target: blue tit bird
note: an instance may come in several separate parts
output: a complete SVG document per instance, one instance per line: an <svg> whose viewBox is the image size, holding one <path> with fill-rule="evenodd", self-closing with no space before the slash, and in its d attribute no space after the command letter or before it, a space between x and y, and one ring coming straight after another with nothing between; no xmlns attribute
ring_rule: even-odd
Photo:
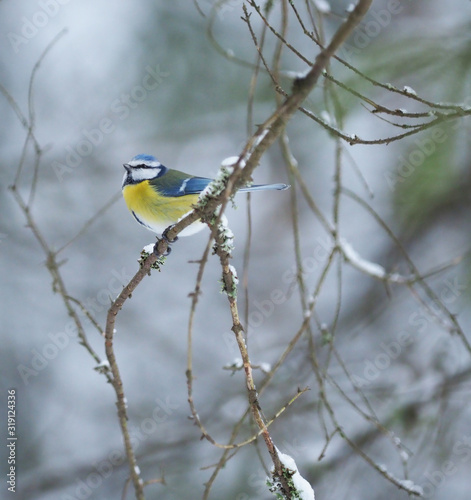
<svg viewBox="0 0 471 500"><path fill-rule="evenodd" d="M146 228L160 235L170 226L176 223L191 210L198 200L199 195L213 179L194 176L165 167L152 155L139 154L123 165L126 171L123 178L122 187L123 195L128 208L136 220ZM265 190L284 190L290 187L285 184L264 184L241 188L239 191L246 192ZM196 233L204 227L201 222L197 221L181 231L180 235L186 236Z"/></svg>

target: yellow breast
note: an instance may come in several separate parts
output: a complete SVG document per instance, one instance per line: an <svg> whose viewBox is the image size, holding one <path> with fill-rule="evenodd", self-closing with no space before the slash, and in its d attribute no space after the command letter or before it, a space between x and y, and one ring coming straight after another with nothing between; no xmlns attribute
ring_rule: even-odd
<svg viewBox="0 0 471 500"><path fill-rule="evenodd" d="M192 209L192 205L197 203L198 195L194 194L171 198L162 196L146 180L137 184L132 184L126 185L123 189L123 195L128 208L139 222L144 225L149 229L160 234L170 225L174 224L187 213Z"/></svg>

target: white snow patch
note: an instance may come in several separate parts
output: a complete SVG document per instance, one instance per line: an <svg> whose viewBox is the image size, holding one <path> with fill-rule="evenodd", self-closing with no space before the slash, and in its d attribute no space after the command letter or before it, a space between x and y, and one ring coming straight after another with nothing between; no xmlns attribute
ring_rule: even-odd
<svg viewBox="0 0 471 500"><path fill-rule="evenodd" d="M386 278L387 274L384 268L378 264L368 261L362 258L345 239L341 238L339 242L341 247L342 252L346 260L353 266L359 270L364 272L369 275L377 278L382 279Z"/></svg>
<svg viewBox="0 0 471 500"><path fill-rule="evenodd" d="M237 272L235 267L231 265L229 265L229 269L233 277L234 284L237 285L239 282L238 275L237 277Z"/></svg>
<svg viewBox="0 0 471 500"><path fill-rule="evenodd" d="M407 451L403 450L400 451L400 456L401 460L405 463L408 462L409 458L409 453Z"/></svg>
<svg viewBox="0 0 471 500"><path fill-rule="evenodd" d="M409 86L404 86L403 89L404 92L408 94L416 96L417 94L415 90Z"/></svg>
<svg viewBox="0 0 471 500"><path fill-rule="evenodd" d="M415 484L412 480L408 480L407 479L399 481L402 486L409 492L414 493L420 496L423 496L423 488L419 485Z"/></svg>
<svg viewBox="0 0 471 500"><path fill-rule="evenodd" d="M284 76L291 79L300 79L305 78L311 69L311 67L306 68L308 69L302 71L286 70L282 70L280 73Z"/></svg>
<svg viewBox="0 0 471 500"><path fill-rule="evenodd" d="M302 477L298 470L294 459L290 456L286 454L282 453L276 448L280 460L284 466L294 472L291 478L296 489L299 495L299 500L315 500L315 496L314 491L312 487L308 481Z"/></svg>
<svg viewBox="0 0 471 500"><path fill-rule="evenodd" d="M239 369L243 368L243 360L240 358L235 358L232 363L231 366L232 367Z"/></svg>
<svg viewBox="0 0 471 500"><path fill-rule="evenodd" d="M223 241L221 248L228 253L231 254L234 249L234 240L235 236L231 229L228 226L228 220L224 213L221 217L218 227L218 234ZM233 266L229 266L232 268L234 277L237 279L237 274L235 269ZM218 209L215 213L217 215L219 211L219 206Z"/></svg>
<svg viewBox="0 0 471 500"><path fill-rule="evenodd" d="M327 124L330 125L332 125L332 119L330 114L326 110L322 110L320 114L321 119Z"/></svg>
<svg viewBox="0 0 471 500"><path fill-rule="evenodd" d="M400 479L391 474L384 465L378 465L378 469L384 476L388 478L393 482L399 485L406 491L410 493L415 494L419 496L423 496L423 488L419 485L415 484L412 480L406 479Z"/></svg>
<svg viewBox="0 0 471 500"><path fill-rule="evenodd" d="M254 148L258 146L260 143L265 137L269 131L268 127L267 129L263 129L256 137L256 139L253 146Z"/></svg>
<svg viewBox="0 0 471 500"><path fill-rule="evenodd" d="M150 243L152 244L149 244L144 247L143 246L142 252L144 252L148 254L152 254L154 249L155 243Z"/></svg>
<svg viewBox="0 0 471 500"><path fill-rule="evenodd" d="M314 0L314 3L318 11L324 14L327 14L331 12L331 7L329 3L325 0Z"/></svg>
<svg viewBox="0 0 471 500"><path fill-rule="evenodd" d="M227 158L222 161L220 169L214 180L209 183L200 193L198 199L199 202L203 200L208 196L218 196L225 188L225 184L227 180L230 176L234 170L234 166L238 161L241 168L245 167L245 161L241 160L239 162L239 157L232 156Z"/></svg>
<svg viewBox="0 0 471 500"><path fill-rule="evenodd" d="M200 201L206 197L208 195L213 192L214 186L214 181L210 183L200 192L198 199L198 201Z"/></svg>
<svg viewBox="0 0 471 500"><path fill-rule="evenodd" d="M233 156L225 158L221 163L221 166L224 167L234 166L238 162L239 158L240 157L234 156Z"/></svg>
<svg viewBox="0 0 471 500"><path fill-rule="evenodd" d="M177 221L178 222L182 220L186 217L191 213L193 212L193 209L190 210L181 216Z"/></svg>
<svg viewBox="0 0 471 500"><path fill-rule="evenodd" d="M262 362L261 364L260 362L260 369L265 373L269 373L271 370L271 364L266 362Z"/></svg>

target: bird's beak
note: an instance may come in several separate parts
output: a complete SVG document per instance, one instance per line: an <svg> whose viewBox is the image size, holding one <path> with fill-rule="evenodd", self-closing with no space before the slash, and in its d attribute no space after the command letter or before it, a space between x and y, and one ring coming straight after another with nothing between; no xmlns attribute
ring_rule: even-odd
<svg viewBox="0 0 471 500"><path fill-rule="evenodd" d="M125 171L130 172L132 167L128 164L123 164L123 167L127 170Z"/></svg>

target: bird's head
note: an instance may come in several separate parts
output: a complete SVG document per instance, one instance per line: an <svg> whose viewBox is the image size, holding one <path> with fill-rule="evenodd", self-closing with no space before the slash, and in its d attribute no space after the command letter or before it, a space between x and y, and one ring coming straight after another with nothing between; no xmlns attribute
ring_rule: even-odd
<svg viewBox="0 0 471 500"><path fill-rule="evenodd" d="M124 175L122 187L128 184L136 184L146 180L150 180L162 176L167 172L167 168L163 165L152 155L140 154L134 157L127 163L123 165L126 171Z"/></svg>

